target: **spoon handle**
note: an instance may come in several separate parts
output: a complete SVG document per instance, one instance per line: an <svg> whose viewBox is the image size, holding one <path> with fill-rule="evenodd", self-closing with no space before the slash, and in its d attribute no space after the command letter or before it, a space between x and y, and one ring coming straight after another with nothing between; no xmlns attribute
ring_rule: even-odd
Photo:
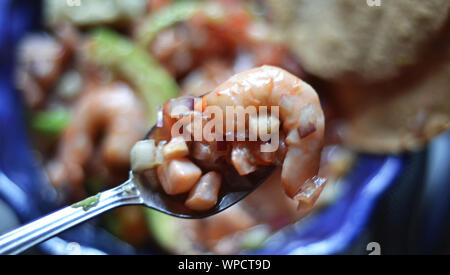
<svg viewBox="0 0 450 275"><path fill-rule="evenodd" d="M143 201L137 188L131 177L128 181L119 186L100 193L95 196L86 199L78 203L66 207L41 218L7 233L0 237L0 254L18 254L37 244L38 244L68 229L100 214L117 207L125 205L136 204L142 204Z"/></svg>

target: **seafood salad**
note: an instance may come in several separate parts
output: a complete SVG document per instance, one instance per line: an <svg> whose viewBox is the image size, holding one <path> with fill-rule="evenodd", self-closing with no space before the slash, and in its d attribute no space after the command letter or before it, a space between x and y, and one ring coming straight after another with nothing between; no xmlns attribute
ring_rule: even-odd
<svg viewBox="0 0 450 275"><path fill-rule="evenodd" d="M270 178L243 200L217 215L197 220L178 219L141 207L129 206L114 210L93 221L114 235L143 251L156 245L165 253L237 253L257 249L275 232L295 224L307 215L311 215L337 200L345 182L340 180L351 168L359 152L396 153L420 147L437 134L450 128L448 101L448 38L439 36L446 15L443 8L437 13L423 3L422 15L439 14L435 19L421 23L427 31L410 40L402 40L399 34L378 36L379 47L370 52L365 45L367 30L354 24L354 30L340 29L341 35L329 30L329 26L345 26L339 20L361 22L359 14L369 21L381 18L377 12L388 14L389 4L373 10L351 8L351 16L345 14L346 8L328 8L329 1L216 0L206 1L160 0L83 0L81 5L72 7L62 0L44 0L42 6L43 31L25 35L17 49L16 86L23 100L35 155L57 193L61 207L125 182L130 170L156 184L165 194L181 199L186 207L199 213L213 211L227 191L240 187L233 184L230 175L250 178L259 169L270 168L274 170ZM431 39L444 50L428 55L425 42ZM378 50L383 47L395 57L377 62ZM411 62L403 66L388 63L400 60L404 51ZM402 26L414 25L415 16L394 16L406 20ZM348 0L345 6L359 5L360 0ZM370 54L365 63L359 61L366 52ZM399 0L397 5L406 5L407 1ZM148 130L154 126L152 134L146 137ZM401 43L412 40L406 48ZM351 39L353 47L345 47ZM328 12L317 13L322 8Z"/></svg>
<svg viewBox="0 0 450 275"><path fill-rule="evenodd" d="M211 92L203 96L197 101L193 98L171 99L162 109L161 121L157 126L165 129L159 129L158 140L150 139L138 142L131 151L131 163L133 171L140 172L156 168L159 182L167 194L174 195L190 192L185 203L187 207L193 210L208 210L216 205L222 180L227 176L223 175L224 167L230 163L241 177L256 171L260 165L274 165L282 166L281 183L287 195L298 199L301 203L312 205L323 187L325 179L316 178L319 169L324 130L324 117L317 94L311 86L284 70L270 66L262 66L233 76ZM229 107L241 106L242 112L229 113ZM247 118L244 108L249 108ZM182 128L184 136L179 133ZM263 137L269 133L268 139ZM305 182L308 190L304 190ZM199 129L201 133L194 133ZM244 121L248 122L247 128ZM259 107L258 113L255 107Z"/></svg>

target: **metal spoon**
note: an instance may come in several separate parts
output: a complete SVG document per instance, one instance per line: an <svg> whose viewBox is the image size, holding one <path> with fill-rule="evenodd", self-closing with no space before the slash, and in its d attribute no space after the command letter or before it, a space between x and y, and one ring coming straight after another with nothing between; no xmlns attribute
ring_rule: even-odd
<svg viewBox="0 0 450 275"><path fill-rule="evenodd" d="M68 229L114 208L129 205L143 205L166 214L180 218L195 219L202 218L216 214L224 210L243 199L260 185L271 175L275 168L271 166L263 167L255 172L247 176L239 176L232 167L224 169L223 178L233 186L220 195L220 200L214 208L208 211L196 212L185 207L183 195L179 196L169 196L160 188L151 188L160 184L152 184L148 182L148 178L130 172L130 177L126 182L119 186L102 192L94 196L88 198L80 202L64 208L16 229L0 237L0 254L18 254ZM151 136L155 127L153 127L146 136Z"/></svg>

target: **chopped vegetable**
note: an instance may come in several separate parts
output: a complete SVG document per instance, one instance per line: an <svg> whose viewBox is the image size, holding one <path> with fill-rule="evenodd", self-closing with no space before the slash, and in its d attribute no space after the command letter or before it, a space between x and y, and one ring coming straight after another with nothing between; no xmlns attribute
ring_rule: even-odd
<svg viewBox="0 0 450 275"><path fill-rule="evenodd" d="M88 58L93 62L101 66L105 66L126 79L137 88L138 91L145 101L148 109L149 119L149 126L156 123L157 117L158 106L161 105L169 99L176 96L178 92L178 87L175 81L165 69L146 52L142 49L136 46L129 40L112 31L104 29L100 29L93 33L90 41L88 51Z"/></svg>
<svg viewBox="0 0 450 275"><path fill-rule="evenodd" d="M187 1L179 2L168 6L162 9L158 12L150 15L142 24L137 31L137 35L136 36L141 46L146 47L148 46L159 32L177 23L185 21L192 17L197 12L204 11L206 16L211 20L221 20L225 16L221 6L215 3Z"/></svg>
<svg viewBox="0 0 450 275"><path fill-rule="evenodd" d="M137 32L137 37L139 41L140 45L145 46L149 45L154 38L160 31L173 25L179 22L185 21L191 17L194 13L198 11L200 7L199 3L191 2L181 2L170 5L162 9L158 12L150 15L140 27Z"/></svg>
<svg viewBox="0 0 450 275"><path fill-rule="evenodd" d="M163 188L167 194L172 195L180 194L188 192L196 183L201 176L201 170L193 163L190 160L183 158L169 160L157 168L158 177L160 181Z"/></svg>
<svg viewBox="0 0 450 275"><path fill-rule="evenodd" d="M155 157L156 159L156 148L154 140L144 140L136 143L133 147L130 154L131 156L131 163L132 171L139 172L147 170L152 168L156 166Z"/></svg>
<svg viewBox="0 0 450 275"><path fill-rule="evenodd" d="M172 99L170 101L170 108L169 113L172 117L176 117L188 112L194 110L194 97L188 96L183 96L178 98Z"/></svg>
<svg viewBox="0 0 450 275"><path fill-rule="evenodd" d="M174 138L167 144L163 147L163 154L165 158L165 159L169 159L183 157L187 156L189 153L189 149L183 137L179 136Z"/></svg>
<svg viewBox="0 0 450 275"><path fill-rule="evenodd" d="M145 14L146 8L147 0L107 0L70 0L66 1L62 0L46 0L44 4L44 11L47 24L53 26L64 21L68 21L75 25L79 26L114 23L133 20L137 17Z"/></svg>
<svg viewBox="0 0 450 275"><path fill-rule="evenodd" d="M157 165L159 165L163 164L165 160L163 152L163 149L166 143L167 143L166 141L163 141L159 142L157 147L156 150L155 161Z"/></svg>
<svg viewBox="0 0 450 275"><path fill-rule="evenodd" d="M98 204L101 195L99 192L97 195L89 197L84 200L79 202L72 205L70 206L73 208L77 208L82 207L83 211L87 211Z"/></svg>
<svg viewBox="0 0 450 275"><path fill-rule="evenodd" d="M171 252L186 253L192 253L194 244L192 242L186 235L187 231L183 223L180 223L178 219L163 213L150 209L146 209L147 217L147 223L152 234L152 235L158 243L160 245L165 249Z"/></svg>
<svg viewBox="0 0 450 275"><path fill-rule="evenodd" d="M60 108L50 111L44 111L33 114L31 124L32 128L40 132L57 135L64 131L67 126L70 122L71 118L71 114L65 109Z"/></svg>
<svg viewBox="0 0 450 275"><path fill-rule="evenodd" d="M193 189L191 190L188 198L185 203L188 208L198 211L202 211L210 209L216 205L221 184L221 176L216 172L209 172L200 178L200 179Z"/></svg>
<svg viewBox="0 0 450 275"><path fill-rule="evenodd" d="M161 105L159 105L158 108L157 117L157 121L156 126L160 128L163 127L163 111Z"/></svg>
<svg viewBox="0 0 450 275"><path fill-rule="evenodd" d="M252 228L251 228L247 231L243 232L242 239L242 248L246 250L255 250L260 248L270 235L270 227L269 229L267 225L258 225Z"/></svg>

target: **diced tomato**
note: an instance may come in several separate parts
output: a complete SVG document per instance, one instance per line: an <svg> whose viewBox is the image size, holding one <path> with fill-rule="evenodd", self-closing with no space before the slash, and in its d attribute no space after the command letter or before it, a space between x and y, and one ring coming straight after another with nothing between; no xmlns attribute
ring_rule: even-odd
<svg viewBox="0 0 450 275"><path fill-rule="evenodd" d="M171 159L175 158L184 157L188 155L189 154L189 150L187 145L183 137L179 135L179 137L172 138L170 142L163 147L163 154L166 160L167 159Z"/></svg>

